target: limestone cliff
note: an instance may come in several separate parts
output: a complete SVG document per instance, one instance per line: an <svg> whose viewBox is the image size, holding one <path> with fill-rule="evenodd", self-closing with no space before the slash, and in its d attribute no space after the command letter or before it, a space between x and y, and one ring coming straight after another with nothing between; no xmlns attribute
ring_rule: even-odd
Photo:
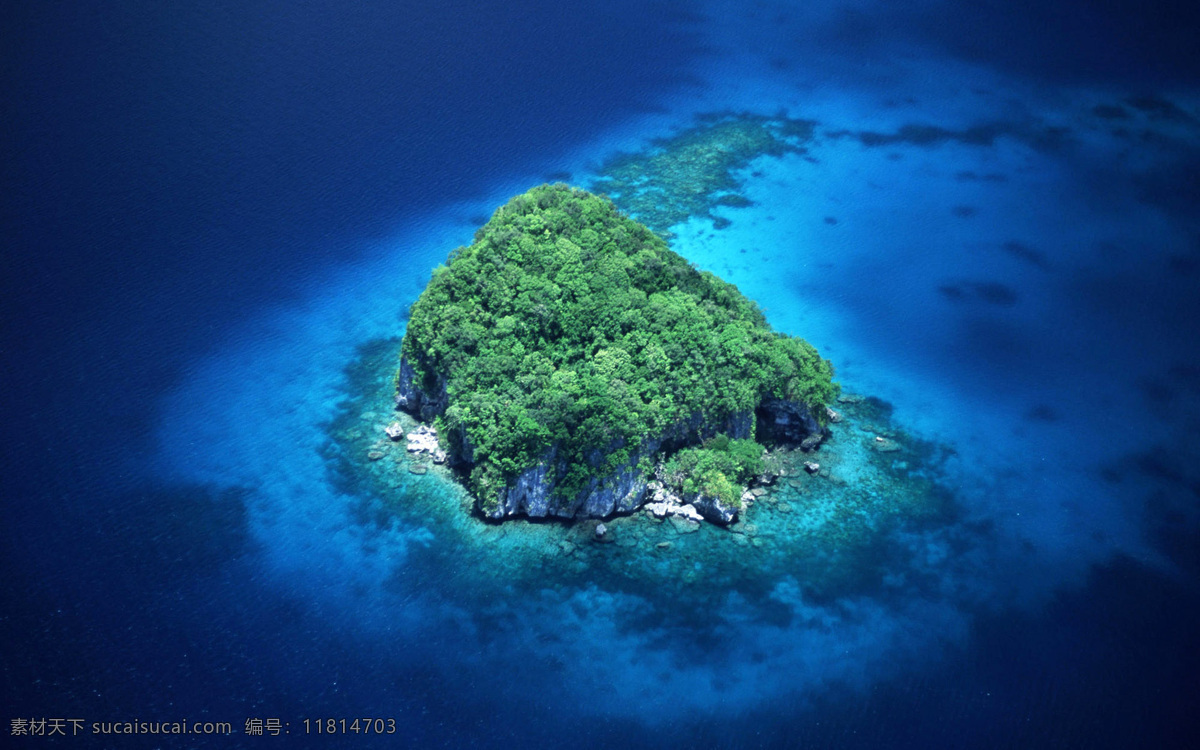
<svg viewBox="0 0 1200 750"><path fill-rule="evenodd" d="M539 460L518 474L491 498L477 498L479 511L493 521L515 516L538 518L600 518L636 510L647 501L647 483L653 479L638 467L645 458L654 466L662 456L722 434L732 438L752 438L756 422L759 437L773 442L815 446L826 432L811 408L802 403L770 397L763 399L755 410L733 414L722 420L707 420L699 414L675 425L661 435L645 438L633 453L633 457L609 475L592 477L582 491L568 498L557 495L555 491L567 468L556 443ZM440 373L433 378L434 389L426 391L417 384L413 368L403 357L398 380L397 408L425 421L433 421L447 409L447 379ZM464 473L469 473L474 463L470 441L462 431L442 435L449 463ZM735 519L737 511L712 498L695 493L681 501L692 505L708 520L725 525Z"/></svg>

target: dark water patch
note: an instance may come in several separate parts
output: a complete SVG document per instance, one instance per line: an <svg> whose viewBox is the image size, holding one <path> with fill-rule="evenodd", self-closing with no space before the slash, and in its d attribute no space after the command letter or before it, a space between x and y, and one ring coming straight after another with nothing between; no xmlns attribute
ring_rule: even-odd
<svg viewBox="0 0 1200 750"><path fill-rule="evenodd" d="M832 749L977 747L1049 749L1070 746L1106 750L1133 747L1187 748L1200 729L1192 695L1193 676L1200 668L1200 657L1192 646L1196 627L1200 627L1200 596L1189 581L1164 576L1124 556L1090 570L1084 585L1063 591L1040 609L981 609L975 616L969 638L952 649L955 657L940 661L925 654L910 662L900 653L893 673L864 690L832 683L785 711L777 704L753 705L733 717L696 717L671 732L678 746Z"/></svg>
<svg viewBox="0 0 1200 750"><path fill-rule="evenodd" d="M983 146L991 146L997 137L1003 133L1003 128L994 124L974 126L963 130L956 131L929 124L910 124L902 126L894 133L883 133L864 131L852 134L865 146L874 147L898 144L906 144L920 146L930 146L941 145L947 142L958 142L970 145Z"/></svg>
<svg viewBox="0 0 1200 750"><path fill-rule="evenodd" d="M1173 254L1167 257L1167 267L1169 272L1173 275L1187 277L1195 275L1200 266L1200 259L1190 255L1185 255Z"/></svg>
<svg viewBox="0 0 1200 750"><path fill-rule="evenodd" d="M554 183L560 182L565 183L569 183L572 178L572 173L568 171L553 171L544 175L545 182Z"/></svg>
<svg viewBox="0 0 1200 750"><path fill-rule="evenodd" d="M996 183L1003 183L1008 181L1008 177L999 173L989 173L979 174L972 170L964 170L955 173L954 177L957 181L964 182L974 182L978 181Z"/></svg>
<svg viewBox="0 0 1200 750"><path fill-rule="evenodd" d="M975 207L966 205L957 205L951 208L951 213L955 216L961 218L969 218L973 217L977 214L977 210Z"/></svg>
<svg viewBox="0 0 1200 750"><path fill-rule="evenodd" d="M148 592L215 573L223 566L236 561L249 549L246 505L252 493L243 489L214 490L201 486L182 486L171 488L152 487L109 498L99 507L87 506L75 508L57 522L58 543L70 551L73 558L89 561L84 578L99 572L114 585L128 585Z"/></svg>
<svg viewBox="0 0 1200 750"><path fill-rule="evenodd" d="M1000 121L980 124L961 129L949 129L937 125L921 123L904 125L891 134L871 131L832 131L826 134L833 138L854 137L864 146L869 148L902 144L929 148L951 143L980 147L992 147L998 138L1009 137L1040 151L1056 151L1069 143L1071 130L1066 127L1048 125L1040 122L1018 123Z"/></svg>
<svg viewBox="0 0 1200 750"><path fill-rule="evenodd" d="M1019 299L1015 290L1008 286L998 282L986 281L979 282L969 281L963 281L950 284L939 285L938 290L942 296L954 301L977 300L992 305L1003 307L1010 307L1015 305Z"/></svg>
<svg viewBox="0 0 1200 750"><path fill-rule="evenodd" d="M1177 122L1194 122L1194 117L1169 100L1159 96L1149 95L1131 97L1125 101L1128 105L1154 119Z"/></svg>
<svg viewBox="0 0 1200 750"><path fill-rule="evenodd" d="M1146 476L1179 489L1186 489L1195 492L1195 481L1191 474L1191 468L1182 454L1162 445L1157 445L1133 456L1133 465Z"/></svg>
<svg viewBox="0 0 1200 750"><path fill-rule="evenodd" d="M831 216L825 216L824 219L824 223L828 225L838 225L838 218Z"/></svg>
<svg viewBox="0 0 1200 750"><path fill-rule="evenodd" d="M1168 375L1171 380L1192 394L1196 395L1200 395L1200 365L1189 363L1176 362L1168 370Z"/></svg>
<svg viewBox="0 0 1200 750"><path fill-rule="evenodd" d="M1157 84L1193 84L1200 75L1200 64L1195 53L1195 30L1200 24L1200 11L1194 4L1171 0L1109 0L1103 3L1072 0L1049 3L1026 0L1010 1L987 0L968 4L936 3L918 6L911 12L897 17L893 22L919 37L923 43L946 49L947 54L1031 79L1046 82L1121 82L1142 90Z"/></svg>
<svg viewBox="0 0 1200 750"><path fill-rule="evenodd" d="M1014 257L1027 262L1035 266L1044 270L1049 270L1050 265L1044 253L1018 241L1011 240L1006 242L1001 246L1004 251Z"/></svg>
<svg viewBox="0 0 1200 750"><path fill-rule="evenodd" d="M743 208L755 205L753 201L738 193L728 193L715 198L714 205L737 208Z"/></svg>
<svg viewBox="0 0 1200 750"><path fill-rule="evenodd" d="M1174 387L1169 381L1159 378L1150 377L1137 380L1137 386L1143 396L1149 404L1160 409L1165 409L1170 407L1177 397L1178 393Z"/></svg>
<svg viewBox="0 0 1200 750"><path fill-rule="evenodd" d="M1130 117L1129 112L1124 108L1118 105L1104 104L1100 104L1093 107L1092 112L1096 117L1107 120L1124 120Z"/></svg>
<svg viewBox="0 0 1200 750"><path fill-rule="evenodd" d="M974 315L964 317L959 327L959 334L955 344L957 351L970 360L979 377L1002 380L1011 385L1016 377L1027 381L1030 370L1038 365L1035 355L1035 343L1030 331L1023 327L1015 325L1004 319L989 315Z"/></svg>
<svg viewBox="0 0 1200 750"><path fill-rule="evenodd" d="M1147 170L1135 176L1133 180L1139 200L1146 204L1158 207L1174 218L1195 223L1200 217L1200 148L1193 147L1177 153L1168 165Z"/></svg>
<svg viewBox="0 0 1200 750"><path fill-rule="evenodd" d="M477 214L471 216L468 221L473 226L479 227L482 226L488 222L490 217L483 214Z"/></svg>
<svg viewBox="0 0 1200 750"><path fill-rule="evenodd" d="M1192 499L1183 501L1162 490L1152 492L1145 500L1145 525L1156 544L1190 581L1200 581L1200 515L1196 501L1200 496L1200 487L1193 485L1190 489Z"/></svg>
<svg viewBox="0 0 1200 750"><path fill-rule="evenodd" d="M1026 419L1033 421L1044 422L1055 422L1059 420L1061 416L1058 411L1051 406L1046 404L1037 404L1025 413Z"/></svg>
<svg viewBox="0 0 1200 750"><path fill-rule="evenodd" d="M997 282L973 282L970 286L978 298L990 304L1007 307L1015 305L1018 298L1016 293L1012 288Z"/></svg>
<svg viewBox="0 0 1200 750"><path fill-rule="evenodd" d="M1072 142L1072 128L1064 126L1042 126L1022 130L1015 136L1020 140L1036 150L1044 152L1053 152L1062 150Z"/></svg>

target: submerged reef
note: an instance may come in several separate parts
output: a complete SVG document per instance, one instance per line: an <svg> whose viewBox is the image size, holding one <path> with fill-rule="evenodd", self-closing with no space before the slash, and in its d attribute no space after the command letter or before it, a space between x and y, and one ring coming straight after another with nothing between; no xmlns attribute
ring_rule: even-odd
<svg viewBox="0 0 1200 750"><path fill-rule="evenodd" d="M651 605L645 616L696 625L716 624L731 595L743 599L768 621L785 611L778 598L797 588L808 601L828 601L857 593L876 594L899 588L937 593L943 585L936 563L973 548L987 530L956 523L957 507L942 478L953 451L907 433L893 422L889 405L877 399L842 393L834 404L840 419L828 422L825 439L811 452L790 444L774 445L762 458L773 468L768 481L746 491L737 522L727 525L700 522L680 515L657 516L651 501L635 512L605 519L568 519L558 524L517 517L501 524L480 522L471 512L476 503L447 464L436 464L436 455L407 442L426 426L410 414L394 411L395 362L402 344L394 338L366 344L346 370L346 397L327 429L326 461L343 492L358 499L358 521L384 531L399 523L423 530L408 550L408 569L433 570L466 598L477 598L484 607L515 591L541 597L548 588L565 591L593 588L638 595Z"/></svg>
<svg viewBox="0 0 1200 750"><path fill-rule="evenodd" d="M698 271L648 228L620 213L610 200L560 184L540 186L510 200L434 276L412 308L397 379L397 407L436 427L416 434L416 449L459 471L485 517L603 517L635 511L651 496L659 515L730 523L744 506L746 488L772 474L754 437L811 450L822 440L836 394L832 366L803 340L773 332L756 305L711 273Z"/></svg>
<svg viewBox="0 0 1200 750"><path fill-rule="evenodd" d="M590 185L591 190L608 196L621 208L662 236L670 238L670 227L696 217L708 218L718 230L727 227L731 220L714 214L713 209L720 206L736 208L753 205L740 191L744 180L737 174L759 156L781 156L788 153L805 154L807 144L813 137L815 122L789 118L783 115L772 117L749 113L715 113L697 117L696 125L671 137L654 140L648 149L635 153L619 154L603 164L599 171L601 177Z"/></svg>

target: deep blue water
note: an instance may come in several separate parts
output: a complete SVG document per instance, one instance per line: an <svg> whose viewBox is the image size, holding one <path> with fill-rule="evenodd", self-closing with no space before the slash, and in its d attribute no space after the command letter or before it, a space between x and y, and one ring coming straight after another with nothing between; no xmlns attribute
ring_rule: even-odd
<svg viewBox="0 0 1200 750"><path fill-rule="evenodd" d="M1184 747L1194 742L1200 589L1200 477L1194 433L1200 422L1200 294L1200 66L1191 48L1200 13L1181 2L940 3L871 3L783 3L41 3L4 11L0 364L0 479L3 495L0 663L7 717L231 721L238 730L251 717L396 716L402 741L419 746L600 745L770 747ZM929 539L934 595L911 579L882 594L819 605L782 597L787 622L746 626L764 654L751 665L754 644L688 650L596 614L627 604L599 586L565 602L504 603L534 637L478 633L415 551L432 543L419 528L371 530L347 520L354 503L322 473L319 428L343 396L342 369L362 341L403 332L402 312L446 254L505 197L564 170L579 178L600 159L690 123L693 112L783 110L821 122L811 161L767 161L745 190L757 203L722 233L700 224L679 228L677 249L758 299L778 329L808 337L833 360L845 385L895 402L899 419L955 448L963 523L987 541L971 547ZM235 746L280 740L201 738L191 746ZM561 645L534 636L554 629L572 634Z"/></svg>

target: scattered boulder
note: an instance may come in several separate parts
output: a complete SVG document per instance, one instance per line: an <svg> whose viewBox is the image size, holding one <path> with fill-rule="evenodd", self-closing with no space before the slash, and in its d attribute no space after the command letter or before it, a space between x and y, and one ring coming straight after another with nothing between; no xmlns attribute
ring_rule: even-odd
<svg viewBox="0 0 1200 750"><path fill-rule="evenodd" d="M826 411L827 415L832 423L837 423L841 422L843 418L841 413L836 411L830 407L826 406Z"/></svg>
<svg viewBox="0 0 1200 750"><path fill-rule="evenodd" d="M400 422L393 422L385 427L384 432L389 439L393 441L398 441L404 437L404 432Z"/></svg>
<svg viewBox="0 0 1200 750"><path fill-rule="evenodd" d="M800 445L800 449L805 452L810 452L818 448L824 437L824 432L816 432L811 434L802 441Z"/></svg>
<svg viewBox="0 0 1200 750"><path fill-rule="evenodd" d="M647 484L647 488L651 494L651 501L645 504L644 508L657 518L678 517L698 522L702 521L704 517L696 507L689 503L684 503L683 499L673 493L660 482L652 481Z"/></svg>
<svg viewBox="0 0 1200 750"><path fill-rule="evenodd" d="M669 520L679 534L683 534L692 533L698 531L701 525L699 521L675 515L671 515Z"/></svg>
<svg viewBox="0 0 1200 750"><path fill-rule="evenodd" d="M426 453L434 455L440 451L438 442L436 429L426 425L422 425L408 435L408 440L407 451L414 453Z"/></svg>
<svg viewBox="0 0 1200 750"><path fill-rule="evenodd" d="M728 507L717 498L711 498L704 495L698 495L693 501L693 505L683 507L693 507L704 518L715 523L727 525L736 518L738 511L737 507Z"/></svg>
<svg viewBox="0 0 1200 750"><path fill-rule="evenodd" d="M819 463L809 461L804 463L804 467L806 471L810 474L814 474L818 472L821 468Z"/></svg>
<svg viewBox="0 0 1200 750"><path fill-rule="evenodd" d="M901 450L900 444L893 440L882 436L876 436L871 443L871 447L875 450L882 453L895 452Z"/></svg>
<svg viewBox="0 0 1200 750"><path fill-rule="evenodd" d="M382 459L385 454L381 451L376 450L372 450L367 453L367 458L372 461L376 461Z"/></svg>

